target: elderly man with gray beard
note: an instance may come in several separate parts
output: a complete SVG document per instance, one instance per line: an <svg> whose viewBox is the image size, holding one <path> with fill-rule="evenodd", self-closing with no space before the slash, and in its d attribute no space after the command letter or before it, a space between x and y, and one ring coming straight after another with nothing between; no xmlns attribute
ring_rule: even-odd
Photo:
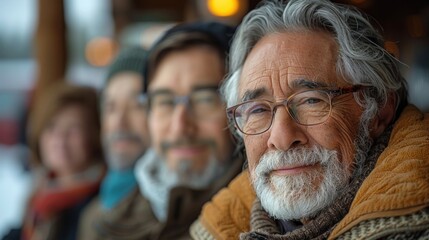
<svg viewBox="0 0 429 240"><path fill-rule="evenodd" d="M227 112L237 131L238 138L244 141L248 163L248 172L242 174L204 206L202 213L191 229L191 235L196 239L420 239L428 239L429 233L429 117L413 106L407 105L406 82L400 74L397 61L383 49L383 39L364 17L355 9L334 4L324 0L291 0L287 4L279 1L268 2L248 14L236 33L230 53L230 75L222 87L228 107Z"/></svg>

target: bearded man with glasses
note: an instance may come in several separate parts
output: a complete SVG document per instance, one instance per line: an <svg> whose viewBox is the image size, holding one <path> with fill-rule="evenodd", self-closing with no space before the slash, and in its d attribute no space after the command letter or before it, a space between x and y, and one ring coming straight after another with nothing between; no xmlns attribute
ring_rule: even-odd
<svg viewBox="0 0 429 240"><path fill-rule="evenodd" d="M228 116L236 129L238 138L244 141L248 164L248 174L242 174L204 206L202 213L191 229L191 235L196 239L425 239L429 237L429 117L413 106L407 106L406 82L401 75L395 59L383 49L383 39L364 17L354 9L322 0L292 0L285 4L280 1L270 1L249 13L244 19L234 38L230 54L230 75L222 87L228 108Z"/></svg>
<svg viewBox="0 0 429 240"><path fill-rule="evenodd" d="M226 56L235 28L214 22L206 23L191 23L178 25L166 32L150 51L145 79L149 80L141 100L148 106L148 123L151 140L151 147L137 164L135 171L142 196L147 200L147 206L141 218L148 236L143 239L189 239L189 226L199 215L202 205L206 202L219 190L230 182L241 171L244 158L239 150L234 152L235 145L228 127L225 105L220 96L218 89L221 81L226 73Z"/></svg>

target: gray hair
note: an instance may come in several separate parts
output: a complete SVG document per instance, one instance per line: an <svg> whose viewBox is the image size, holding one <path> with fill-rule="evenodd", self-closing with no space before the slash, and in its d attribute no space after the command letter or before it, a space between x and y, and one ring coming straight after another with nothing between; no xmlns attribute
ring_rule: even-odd
<svg viewBox="0 0 429 240"><path fill-rule="evenodd" d="M384 50L382 37L363 15L353 8L335 4L325 0L291 0L287 4L280 1L274 0L265 2L262 6L252 11L246 15L234 38L230 54L230 75L223 83L221 91L229 107L239 102L238 91L239 81L242 67L248 55L258 41L269 34L293 31L322 31L330 33L337 42L339 49L339 55L336 65L337 73L353 85L373 86L372 90L365 90L361 99L355 94L356 101L367 109L365 111L375 113L374 108L385 104L390 93L394 92L398 98L398 106L407 100L406 82L400 73L397 60Z"/></svg>

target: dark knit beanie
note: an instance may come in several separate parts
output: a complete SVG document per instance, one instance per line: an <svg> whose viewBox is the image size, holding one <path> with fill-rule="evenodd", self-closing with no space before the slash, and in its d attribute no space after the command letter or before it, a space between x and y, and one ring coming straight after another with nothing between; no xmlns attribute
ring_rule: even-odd
<svg viewBox="0 0 429 240"><path fill-rule="evenodd" d="M185 23L177 25L165 32L155 44L150 49L146 68L143 73L144 77L148 81L145 81L144 92L146 92L149 79L155 70L160 57L163 51L176 44L179 39L175 39L172 42L171 39L180 35L188 35L191 36L182 41L188 42L188 45L199 44L197 43L205 42L213 46L226 57L228 54L234 33L237 28L217 22L196 22L192 23ZM203 40L195 35L191 34L198 34L204 37L210 41Z"/></svg>
<svg viewBox="0 0 429 240"><path fill-rule="evenodd" d="M107 73L106 77L105 86L108 84L112 77L118 73L128 71L134 72L140 74L143 72L146 65L147 55L147 51L140 47L135 46L131 47L122 49L109 67Z"/></svg>
<svg viewBox="0 0 429 240"><path fill-rule="evenodd" d="M230 45L233 35L235 31L235 28L218 22L196 22L192 23L185 23L177 25L167 31L157 42L152 49L156 48L159 44L167 39L172 36L178 33L188 32L198 32L206 34L213 38L225 52L229 52Z"/></svg>

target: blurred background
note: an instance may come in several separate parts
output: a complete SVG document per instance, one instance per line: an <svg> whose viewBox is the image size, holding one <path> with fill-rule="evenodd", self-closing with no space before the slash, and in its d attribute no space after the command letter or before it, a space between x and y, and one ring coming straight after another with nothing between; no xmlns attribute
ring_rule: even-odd
<svg viewBox="0 0 429 240"><path fill-rule="evenodd" d="M258 0L91 0L2 0L0 11L0 196L0 237L11 227L19 226L23 212L23 207L31 185L31 176L27 169L28 155L25 129L27 117L33 103L46 87L55 82L65 80L99 89L103 81L106 68L120 48L135 45L140 45L148 49L161 33L176 23L200 20L217 20L233 25L238 25L245 14L258 5ZM409 84L410 100L424 111L429 112L429 0L341 0L336 2L354 5L370 15L370 20L376 24L386 39L385 48L403 62L401 69Z"/></svg>

